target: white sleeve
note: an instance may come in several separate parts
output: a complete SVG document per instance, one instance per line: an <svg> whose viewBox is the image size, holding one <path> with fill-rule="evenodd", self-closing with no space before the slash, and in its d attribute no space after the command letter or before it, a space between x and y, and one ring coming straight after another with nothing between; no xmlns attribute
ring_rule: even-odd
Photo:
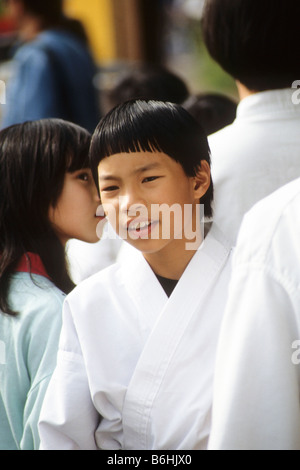
<svg viewBox="0 0 300 470"><path fill-rule="evenodd" d="M39 432L41 441L40 450L97 450L95 439L95 432L101 419L94 406L91 397L83 358L75 327L67 300L65 302L63 312L63 324L57 361L57 365L48 387L42 408L39 423Z"/></svg>
<svg viewBox="0 0 300 470"><path fill-rule="evenodd" d="M276 279L265 269L252 267L250 270L243 266L237 268L234 272L230 288L229 300L224 319L219 342L215 375L212 430L209 443L209 450L300 450L299 367L292 362L293 344L300 331L297 327L296 306L299 301L299 295L282 284L280 279Z"/></svg>

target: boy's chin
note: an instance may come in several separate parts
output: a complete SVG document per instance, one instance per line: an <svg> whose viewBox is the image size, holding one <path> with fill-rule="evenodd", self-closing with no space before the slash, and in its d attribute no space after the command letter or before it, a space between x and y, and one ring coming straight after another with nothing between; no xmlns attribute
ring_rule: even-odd
<svg viewBox="0 0 300 470"><path fill-rule="evenodd" d="M155 254L161 251L165 245L162 240L144 239L141 238L137 240L133 240L129 238L123 241L127 243L132 247L144 254Z"/></svg>

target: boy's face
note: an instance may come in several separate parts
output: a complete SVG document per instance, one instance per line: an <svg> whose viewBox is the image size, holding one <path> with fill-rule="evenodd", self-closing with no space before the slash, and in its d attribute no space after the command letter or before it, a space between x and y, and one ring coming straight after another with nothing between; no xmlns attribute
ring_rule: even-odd
<svg viewBox="0 0 300 470"><path fill-rule="evenodd" d="M200 178L203 183L200 191L197 177L187 177L181 165L165 154L160 152L142 152L114 154L102 160L98 166L99 178L99 185L103 207L109 221L119 236L144 253L155 253L172 244L174 240L184 239L185 225L190 224L194 229L194 223L200 197L205 193L210 182L209 166L203 165L202 172L206 174ZM188 215L185 214L185 205L189 205Z"/></svg>

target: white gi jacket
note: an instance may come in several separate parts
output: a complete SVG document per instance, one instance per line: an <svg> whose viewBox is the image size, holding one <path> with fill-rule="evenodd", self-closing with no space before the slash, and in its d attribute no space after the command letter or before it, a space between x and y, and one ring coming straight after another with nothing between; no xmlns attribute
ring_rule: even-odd
<svg viewBox="0 0 300 470"><path fill-rule="evenodd" d="M212 178L214 182L214 221L235 246L238 232L244 215L254 204L294 179L300 176L300 160L299 156L300 140L300 105L293 104L292 100L295 90L286 89L258 93L243 99L238 106L237 117L233 124L210 136L209 140L212 156Z"/></svg>
<svg viewBox="0 0 300 470"><path fill-rule="evenodd" d="M230 284L229 299L220 338L215 376L215 390L212 432L209 449L266 450L300 450L300 249L300 178L278 191L260 203L245 217L234 256L232 280Z"/></svg>
<svg viewBox="0 0 300 470"><path fill-rule="evenodd" d="M87 243L77 239L68 240L66 252L68 260L70 276L75 284L78 284L92 275L116 262L120 248L125 244L113 231L112 227L107 223L104 227L101 239L95 243Z"/></svg>
<svg viewBox="0 0 300 470"><path fill-rule="evenodd" d="M226 300L231 261L229 244L214 225L190 262L169 299L142 254L135 250L131 264L117 264L107 268L79 285L67 298L64 308L62 333L57 366L48 389L40 420L41 449L105 449L109 450L126 449L206 449L211 421L212 389L215 355L220 325Z"/></svg>

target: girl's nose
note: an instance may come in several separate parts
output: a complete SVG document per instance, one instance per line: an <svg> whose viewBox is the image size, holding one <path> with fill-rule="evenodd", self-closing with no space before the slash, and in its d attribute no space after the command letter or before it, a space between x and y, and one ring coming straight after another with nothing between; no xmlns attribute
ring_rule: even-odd
<svg viewBox="0 0 300 470"><path fill-rule="evenodd" d="M101 200L99 192L95 184L92 188L92 192L93 198L97 203L101 203Z"/></svg>

